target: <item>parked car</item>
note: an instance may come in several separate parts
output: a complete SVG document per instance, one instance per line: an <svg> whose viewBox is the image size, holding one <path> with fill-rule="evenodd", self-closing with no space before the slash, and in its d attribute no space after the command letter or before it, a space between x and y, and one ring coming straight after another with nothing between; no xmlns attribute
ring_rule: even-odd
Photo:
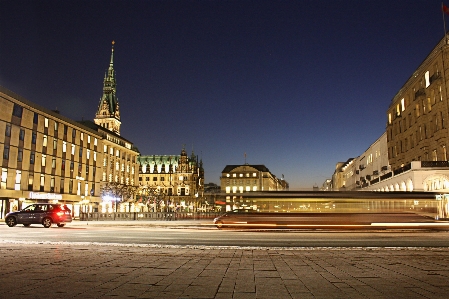
<svg viewBox="0 0 449 299"><path fill-rule="evenodd" d="M8 213L5 217L5 221L8 226L12 227L18 224L22 224L25 226L29 226L32 224L42 224L45 228L49 228L54 223L56 223L58 227L63 227L67 223L72 222L71 212L65 205L57 204L48 204L44 203L42 204L32 204L23 209L22 210Z"/></svg>

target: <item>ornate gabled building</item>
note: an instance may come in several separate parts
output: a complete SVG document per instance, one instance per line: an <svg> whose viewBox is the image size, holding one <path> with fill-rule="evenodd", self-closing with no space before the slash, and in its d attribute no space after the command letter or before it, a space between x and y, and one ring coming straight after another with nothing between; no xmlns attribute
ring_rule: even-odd
<svg viewBox="0 0 449 299"><path fill-rule="evenodd" d="M115 72L113 66L114 42L113 40L112 45L112 49L111 58L108 70L105 75L103 87L103 94L100 100L94 121L98 125L107 129L119 135L120 135L120 128L121 124L118 99L116 93L116 85Z"/></svg>
<svg viewBox="0 0 449 299"><path fill-rule="evenodd" d="M151 190L153 194L163 195L168 204L177 205L182 205L196 198L202 198L204 191L204 174L203 163L193 152L189 158L186 151L183 147L180 155L144 155L138 157L139 167L139 183L141 188Z"/></svg>

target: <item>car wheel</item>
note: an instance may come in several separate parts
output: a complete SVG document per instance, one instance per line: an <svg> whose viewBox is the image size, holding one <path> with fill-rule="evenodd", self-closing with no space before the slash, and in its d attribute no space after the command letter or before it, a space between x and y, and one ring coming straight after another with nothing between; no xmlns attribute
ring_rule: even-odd
<svg viewBox="0 0 449 299"><path fill-rule="evenodd" d="M17 223L16 219L13 217L8 217L5 221L8 226L11 227L15 226Z"/></svg>
<svg viewBox="0 0 449 299"><path fill-rule="evenodd" d="M57 226L60 227L64 227L66 225L64 224L58 223Z"/></svg>
<svg viewBox="0 0 449 299"><path fill-rule="evenodd" d="M47 217L48 218L44 218L42 222L43 226L46 228L47 228L51 227L52 223L52 220L51 219Z"/></svg>
<svg viewBox="0 0 449 299"><path fill-rule="evenodd" d="M223 227L223 222L222 221L218 221L215 223L217 228L220 229L224 228Z"/></svg>
<svg viewBox="0 0 449 299"><path fill-rule="evenodd" d="M28 227L32 224L23 224L25 227Z"/></svg>

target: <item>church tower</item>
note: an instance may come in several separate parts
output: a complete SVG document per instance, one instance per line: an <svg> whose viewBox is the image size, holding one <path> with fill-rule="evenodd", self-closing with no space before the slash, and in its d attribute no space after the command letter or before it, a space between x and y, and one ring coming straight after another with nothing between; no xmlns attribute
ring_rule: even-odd
<svg viewBox="0 0 449 299"><path fill-rule="evenodd" d="M95 124L99 125L119 135L120 135L120 128L121 124L118 99L116 93L116 85L115 72L113 66L113 62L114 46L115 42L113 40L112 45L112 49L111 58L108 70L106 74L104 79L103 94L100 100L98 108L94 120Z"/></svg>

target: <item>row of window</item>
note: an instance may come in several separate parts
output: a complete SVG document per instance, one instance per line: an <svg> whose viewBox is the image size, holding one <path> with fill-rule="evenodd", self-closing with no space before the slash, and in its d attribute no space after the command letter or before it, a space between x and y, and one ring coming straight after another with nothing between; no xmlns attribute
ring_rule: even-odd
<svg viewBox="0 0 449 299"><path fill-rule="evenodd" d="M13 109L13 116L17 117L22 118L23 111L23 107L15 103ZM38 124L39 120L39 114L35 112L34 111L33 120L33 124ZM48 129L50 121L48 117L44 117L44 127ZM54 121L54 131L58 131L59 125L58 121ZM76 138L77 130L74 128L72 128L72 138ZM69 126L64 124L64 135L67 135ZM91 137L89 134L85 134L87 135L87 142L89 145L91 141ZM83 141L84 139L84 132L80 132L80 140ZM96 147L97 143L97 138L94 138L94 144ZM11 129L11 128L10 124L7 124L7 132L8 130L8 125L9 127L9 133Z"/></svg>
<svg viewBox="0 0 449 299"><path fill-rule="evenodd" d="M108 152L108 146L106 145L104 145L104 153L108 153L109 151L109 155L113 156L115 154L116 157L120 157L120 153L121 153L121 158L128 161L132 161L134 164L136 161L136 156L132 154L127 154L126 152L122 151L122 154L121 151L118 149L114 149L114 147L110 146Z"/></svg>
<svg viewBox="0 0 449 299"><path fill-rule="evenodd" d="M64 178L59 178L59 190L57 189L55 177L42 174L37 175L39 180L39 191L43 192L60 193L62 194L65 193L65 182ZM88 196L88 195L95 196L95 183L83 182L79 180L69 179L68 182L68 194L74 194ZM16 169L14 179L14 190L22 190L21 186L22 184L22 171ZM0 189L7 189L8 172L8 168L2 168L1 176ZM35 175L31 172L28 176L27 185L27 191L37 191L34 187ZM49 179L49 189L45 190L46 182L47 179Z"/></svg>
<svg viewBox="0 0 449 299"><path fill-rule="evenodd" d="M233 173L232 173L232 177L250 177L250 173L244 173L246 174L240 173L241 174ZM257 177L257 173L252 173L252 177ZM228 174L227 172L226 177L230 177L231 175L229 172Z"/></svg>

